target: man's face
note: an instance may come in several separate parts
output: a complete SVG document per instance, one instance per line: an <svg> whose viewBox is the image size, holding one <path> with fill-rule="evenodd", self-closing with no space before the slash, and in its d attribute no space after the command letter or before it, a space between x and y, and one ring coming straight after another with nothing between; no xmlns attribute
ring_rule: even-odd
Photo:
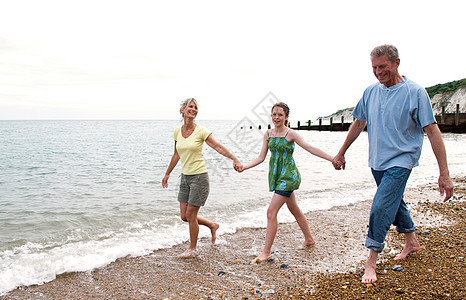
<svg viewBox="0 0 466 300"><path fill-rule="evenodd" d="M378 57L375 56L371 58L373 71L374 74L380 83L388 87L392 86L398 83L396 78L399 78L398 72L398 68L400 61L398 58L394 64L389 59L387 55L382 56Z"/></svg>

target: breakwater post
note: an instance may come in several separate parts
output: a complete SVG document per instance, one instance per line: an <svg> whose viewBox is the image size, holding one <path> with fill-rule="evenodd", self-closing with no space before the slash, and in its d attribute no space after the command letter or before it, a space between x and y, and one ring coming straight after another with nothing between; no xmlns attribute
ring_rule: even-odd
<svg viewBox="0 0 466 300"><path fill-rule="evenodd" d="M459 104L456 105L455 121L455 126L458 126L459 124L459 113L460 115L459 110Z"/></svg>

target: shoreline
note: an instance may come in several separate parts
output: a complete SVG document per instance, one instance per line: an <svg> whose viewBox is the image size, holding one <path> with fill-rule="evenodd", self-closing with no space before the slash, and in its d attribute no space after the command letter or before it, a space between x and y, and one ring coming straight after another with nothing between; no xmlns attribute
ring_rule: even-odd
<svg viewBox="0 0 466 300"><path fill-rule="evenodd" d="M408 296L412 298L449 297L458 299L466 297L466 289L461 287L466 282L465 251L465 212L466 177L455 178L455 200L443 203L434 184L406 189L405 198L418 229L417 234L422 250L395 264L392 259L400 250L403 243L402 236L390 229L386 242L387 246L380 257L377 272L379 280L375 284L363 285L360 280L368 252L364 245L371 200L320 211L313 211L306 214L316 245L303 250L297 249L304 238L296 222L280 224L274 244L271 261L258 264L250 262L262 251L265 235L265 228L242 228L235 233L219 236L216 245L211 245L209 239L203 238L198 241L199 256L192 259L180 259L175 257L187 248L187 242L140 257L123 257L104 267L92 271L60 274L55 280L43 284L17 288L0 299L30 299L123 298L146 299L190 299L209 298L213 299L266 298L294 298L329 299L342 297L361 298ZM395 265L400 265L406 270L400 273L390 269ZM436 281L432 286L427 280Z"/></svg>

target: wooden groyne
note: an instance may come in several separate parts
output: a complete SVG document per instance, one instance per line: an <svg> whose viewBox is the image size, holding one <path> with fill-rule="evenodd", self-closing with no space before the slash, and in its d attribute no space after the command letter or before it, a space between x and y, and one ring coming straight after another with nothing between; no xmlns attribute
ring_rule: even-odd
<svg viewBox="0 0 466 300"><path fill-rule="evenodd" d="M455 113L445 113L445 108L446 107L442 106L442 111L440 115L435 116L440 129L442 132L461 133L466 133L466 113L460 113L460 109L459 104L457 104Z"/></svg>
<svg viewBox="0 0 466 300"><path fill-rule="evenodd" d="M312 124L311 120L308 120L305 125L301 125L301 121L298 121L297 126L292 129L302 130L306 130L327 131L347 131L351 125L352 123L345 122L343 115L341 118L341 122L337 123L333 121L333 117L330 118L330 124L322 124L322 119L318 119L318 124Z"/></svg>
<svg viewBox="0 0 466 300"><path fill-rule="evenodd" d="M459 104L457 104L455 113L445 113L445 108L443 105L441 114L435 116L437 122L439 127L442 132L461 133L466 133L466 113L461 113L460 110ZM318 119L318 124L312 124L311 120L309 120L303 124L299 121L297 122L297 126L291 128L298 130L305 130L328 131L348 131L349 128L354 120L354 118L350 122L346 122L343 116L336 123L332 116L330 119L330 124L322 124L322 119Z"/></svg>

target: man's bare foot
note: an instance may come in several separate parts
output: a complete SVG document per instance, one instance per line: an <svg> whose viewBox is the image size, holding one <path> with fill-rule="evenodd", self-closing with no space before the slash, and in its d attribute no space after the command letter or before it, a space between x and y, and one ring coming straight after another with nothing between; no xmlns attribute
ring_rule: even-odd
<svg viewBox="0 0 466 300"><path fill-rule="evenodd" d="M212 244L215 244L216 240L216 232L220 225L218 224L220 223L214 223L214 226L210 229L211 231L212 238L211 240Z"/></svg>
<svg viewBox="0 0 466 300"><path fill-rule="evenodd" d="M184 258L182 259L192 258L196 257L198 255L198 251L196 249L192 250L194 249L187 249L186 251L179 255L178 254L178 258Z"/></svg>
<svg viewBox="0 0 466 300"><path fill-rule="evenodd" d="M365 267L365 272L362 278L361 282L364 284L371 284L376 282L377 281L376 270L377 265L376 264L378 254L379 253L373 250L370 250L368 259L366 260Z"/></svg>
<svg viewBox="0 0 466 300"><path fill-rule="evenodd" d="M256 263L261 263L261 262L269 260L271 258L271 254L266 254L262 253L251 262Z"/></svg>
<svg viewBox="0 0 466 300"><path fill-rule="evenodd" d="M406 244L401 253L395 256L394 260L399 260L404 259L410 254L416 252L420 249L420 245L416 240L416 243L410 245Z"/></svg>
<svg viewBox="0 0 466 300"><path fill-rule="evenodd" d="M377 280L376 273L376 269L372 267L368 267L366 264L365 271L365 272L362 278L361 282L365 284L371 284L376 282Z"/></svg>

